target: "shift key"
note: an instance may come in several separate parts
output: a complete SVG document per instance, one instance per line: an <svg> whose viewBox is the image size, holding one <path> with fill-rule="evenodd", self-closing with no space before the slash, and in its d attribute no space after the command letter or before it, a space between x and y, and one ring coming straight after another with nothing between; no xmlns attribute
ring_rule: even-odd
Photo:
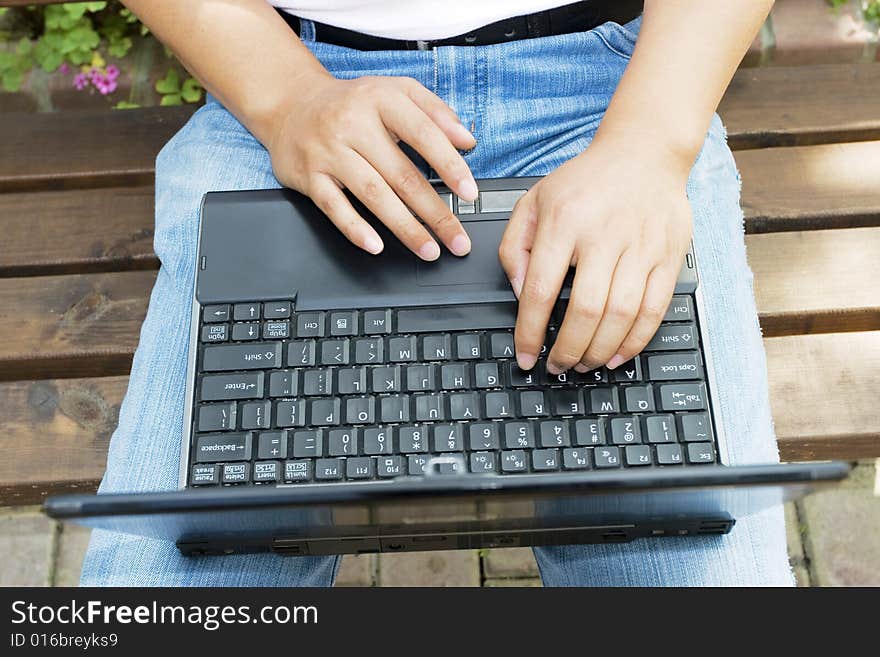
<svg viewBox="0 0 880 657"><path fill-rule="evenodd" d="M210 375L203 376L201 382L201 394L200 399L204 401L245 399L262 398L264 391L264 373L259 371L254 373L241 373Z"/></svg>
<svg viewBox="0 0 880 657"><path fill-rule="evenodd" d="M226 371L260 369L273 369L281 366L282 343L278 342L238 344L211 346L205 347L203 357L203 371Z"/></svg>

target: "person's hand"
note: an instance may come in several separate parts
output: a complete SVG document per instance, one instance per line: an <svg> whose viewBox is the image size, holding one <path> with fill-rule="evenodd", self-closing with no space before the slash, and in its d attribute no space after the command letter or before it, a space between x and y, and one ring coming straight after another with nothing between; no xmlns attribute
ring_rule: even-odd
<svg viewBox="0 0 880 657"><path fill-rule="evenodd" d="M666 311L691 238L692 220L685 189L690 166L659 145L649 145L642 139L623 135L596 139L587 150L538 182L519 200L511 216L498 254L520 304L515 333L516 357L521 369L532 369L544 342L547 325L569 267L576 266L571 295L558 335L547 359L547 370L553 375L572 368L581 373L605 364L613 369L639 353L656 331Z"/></svg>
<svg viewBox="0 0 880 657"><path fill-rule="evenodd" d="M314 75L297 89L309 88L290 100L284 112L275 118L267 145L278 181L309 196L352 243L376 255L384 246L375 229L357 213L341 189L348 189L412 251L425 260L436 260L441 250L427 229L413 215L417 215L456 256L470 252L471 242L459 221L397 144L402 141L419 153L446 184L460 196L471 201L479 194L473 176L457 149L473 149L476 140L446 104L414 79L402 77L364 77L352 80L339 80L328 75Z"/></svg>

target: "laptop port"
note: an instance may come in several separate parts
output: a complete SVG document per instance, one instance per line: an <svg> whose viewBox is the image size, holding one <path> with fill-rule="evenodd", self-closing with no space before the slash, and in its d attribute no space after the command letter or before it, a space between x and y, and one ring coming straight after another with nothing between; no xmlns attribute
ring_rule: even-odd
<svg viewBox="0 0 880 657"><path fill-rule="evenodd" d="M305 542L301 541L286 539L275 539L272 544L271 549L274 552L283 556L300 556L308 554L307 546Z"/></svg>
<svg viewBox="0 0 880 657"><path fill-rule="evenodd" d="M603 542L608 542L612 543L619 542L627 542L629 539L627 532L623 530L609 530L602 533L601 537Z"/></svg>

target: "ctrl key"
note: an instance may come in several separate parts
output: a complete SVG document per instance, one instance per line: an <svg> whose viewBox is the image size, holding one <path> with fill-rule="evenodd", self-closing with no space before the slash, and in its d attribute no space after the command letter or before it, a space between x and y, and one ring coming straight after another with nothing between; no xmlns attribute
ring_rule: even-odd
<svg viewBox="0 0 880 657"><path fill-rule="evenodd" d="M192 486L215 485L219 484L219 467L215 464L201 464L194 465L192 469L190 482Z"/></svg>

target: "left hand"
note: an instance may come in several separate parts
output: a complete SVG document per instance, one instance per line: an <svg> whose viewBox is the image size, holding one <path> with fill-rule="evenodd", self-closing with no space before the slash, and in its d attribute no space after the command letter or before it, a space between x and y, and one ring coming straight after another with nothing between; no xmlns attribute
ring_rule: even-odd
<svg viewBox="0 0 880 657"><path fill-rule="evenodd" d="M576 267L570 300L547 362L547 370L554 375L573 368L580 373L606 364L611 370L640 353L656 331L666 311L689 244L692 228L691 210L686 195L686 184L691 162L643 135L614 134L600 139L601 131L589 148L537 183L520 199L512 213L499 250L500 261L520 302L515 334L516 355L520 368L531 370L544 343L548 322L570 265Z"/></svg>

